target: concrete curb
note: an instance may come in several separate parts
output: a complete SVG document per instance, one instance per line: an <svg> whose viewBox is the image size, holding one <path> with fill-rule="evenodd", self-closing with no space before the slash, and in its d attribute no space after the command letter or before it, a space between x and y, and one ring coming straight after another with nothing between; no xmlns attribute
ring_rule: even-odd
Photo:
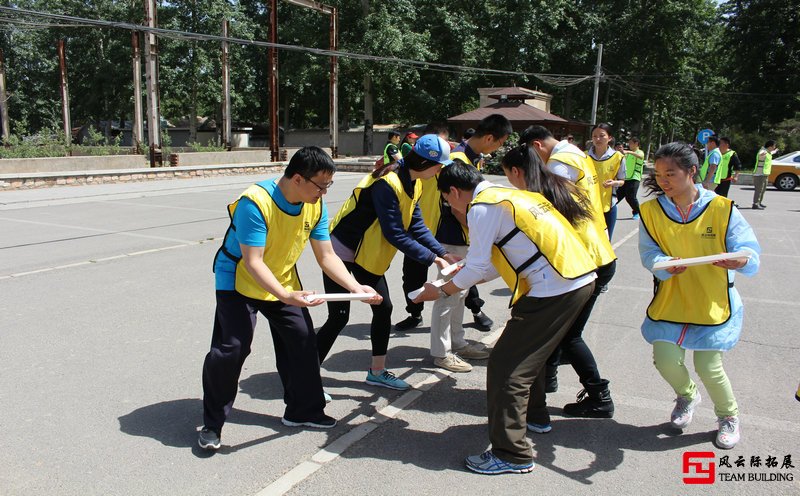
<svg viewBox="0 0 800 496"><path fill-rule="evenodd" d="M62 186L139 182L153 180L182 179L228 175L273 173L281 170L286 166L286 162L267 162L263 163L212 165L204 165L150 168L144 169L139 168L123 169L50 172L18 173L0 174L0 191L4 191ZM357 172L368 172L372 170L375 158L364 158L334 159L338 171Z"/></svg>

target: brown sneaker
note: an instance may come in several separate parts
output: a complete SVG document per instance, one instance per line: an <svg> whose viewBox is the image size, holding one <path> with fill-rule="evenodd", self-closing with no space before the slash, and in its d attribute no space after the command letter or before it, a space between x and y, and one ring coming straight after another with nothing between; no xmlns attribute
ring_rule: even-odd
<svg viewBox="0 0 800 496"><path fill-rule="evenodd" d="M468 359L481 360L486 359L490 356L490 352L484 348L476 344L468 344L462 348L455 350L453 350L455 354L462 358Z"/></svg>
<svg viewBox="0 0 800 496"><path fill-rule="evenodd" d="M446 357L443 358L439 357L434 358L434 364L439 367L454 372L469 372L472 370L472 366L453 353L448 353Z"/></svg>

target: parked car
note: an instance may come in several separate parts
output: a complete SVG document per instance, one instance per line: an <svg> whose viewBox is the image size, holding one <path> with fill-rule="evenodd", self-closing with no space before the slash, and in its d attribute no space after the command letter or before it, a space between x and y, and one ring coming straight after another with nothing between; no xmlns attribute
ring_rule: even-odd
<svg viewBox="0 0 800 496"><path fill-rule="evenodd" d="M800 185L800 151L795 151L773 159L771 173L768 179L769 183L774 185L779 190L788 191L793 190Z"/></svg>

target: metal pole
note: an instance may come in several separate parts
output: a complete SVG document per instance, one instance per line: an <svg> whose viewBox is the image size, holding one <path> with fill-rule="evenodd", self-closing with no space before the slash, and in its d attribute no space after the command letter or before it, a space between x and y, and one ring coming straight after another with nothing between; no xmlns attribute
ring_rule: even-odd
<svg viewBox="0 0 800 496"><path fill-rule="evenodd" d="M226 149L230 150L232 145L231 99L230 94L229 50L229 43L226 41L222 41L222 88L223 92L222 105L222 144ZM223 20L222 27L222 36L228 38L229 20Z"/></svg>
<svg viewBox="0 0 800 496"><path fill-rule="evenodd" d="M2 139L6 144L10 138L10 124L8 118L8 98L6 90L6 84L4 62L4 57L2 49L0 49L0 123L2 127Z"/></svg>
<svg viewBox="0 0 800 496"><path fill-rule="evenodd" d="M65 42L63 39L58 41L58 52L60 72L60 87L62 103L62 109L63 125L65 136L65 143L68 147L72 141L71 127L69 97L67 78L66 60L65 51Z"/></svg>
<svg viewBox="0 0 800 496"><path fill-rule="evenodd" d="M599 91L599 87L601 75L602 54L603 50L603 45L602 43L598 45L598 52L597 63L595 73L595 77L593 99L591 115L591 123L593 127L596 123L596 118L598 102Z"/></svg>
<svg viewBox="0 0 800 496"><path fill-rule="evenodd" d="M148 31L145 35L145 51L147 94L147 106L148 136L150 163L151 167L155 167L156 150L161 150L160 127L160 114L158 94L158 59L157 40L154 34ZM154 0L145 0L145 22L148 27L156 28L156 9Z"/></svg>
<svg viewBox="0 0 800 496"><path fill-rule="evenodd" d="M333 158L338 158L338 57L332 55L331 60L330 85L330 133L331 153ZM330 17L330 50L335 52L338 48L338 13L336 8L333 8Z"/></svg>
<svg viewBox="0 0 800 496"><path fill-rule="evenodd" d="M140 153L144 135L143 128L143 117L142 96L141 83L142 79L141 66L140 35L139 31L132 31L132 57L133 79L134 111L132 127L132 144L137 154Z"/></svg>
<svg viewBox="0 0 800 496"><path fill-rule="evenodd" d="M270 142L271 161L275 162L279 160L278 135L278 101L277 74L278 56L277 49L272 45L268 50L268 83L270 95L269 100ZM269 38L271 43L277 44L277 0L270 0L270 23Z"/></svg>

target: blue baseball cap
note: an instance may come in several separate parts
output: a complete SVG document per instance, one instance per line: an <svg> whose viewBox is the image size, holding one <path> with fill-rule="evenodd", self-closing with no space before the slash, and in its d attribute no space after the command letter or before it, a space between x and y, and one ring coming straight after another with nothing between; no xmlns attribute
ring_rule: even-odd
<svg viewBox="0 0 800 496"><path fill-rule="evenodd" d="M425 159L437 162L443 165L448 165L452 163L450 156L450 146L445 140L434 134L428 134L419 138L413 147L413 151L418 155Z"/></svg>

